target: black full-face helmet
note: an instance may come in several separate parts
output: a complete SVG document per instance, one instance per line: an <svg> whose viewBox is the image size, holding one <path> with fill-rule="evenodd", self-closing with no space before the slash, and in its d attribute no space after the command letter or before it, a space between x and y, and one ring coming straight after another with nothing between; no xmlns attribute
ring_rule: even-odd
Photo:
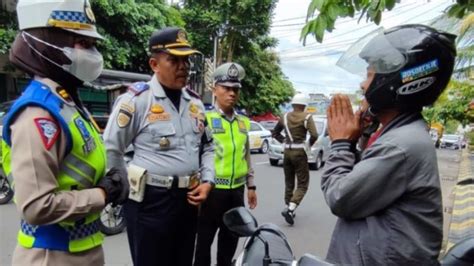
<svg viewBox="0 0 474 266"><path fill-rule="evenodd" d="M456 36L448 33L438 31L427 26L414 24L394 27L386 30L380 29L365 36L351 46L336 64L352 73L365 75L368 69L373 70L375 75L366 92L365 97L374 112L394 108L402 111L419 111L424 106L433 104L448 84L453 70L456 53L455 40Z"/></svg>

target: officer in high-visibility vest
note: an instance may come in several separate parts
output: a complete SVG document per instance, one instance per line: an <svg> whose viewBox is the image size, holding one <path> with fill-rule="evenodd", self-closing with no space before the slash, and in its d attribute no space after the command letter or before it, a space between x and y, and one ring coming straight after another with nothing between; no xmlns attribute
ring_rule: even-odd
<svg viewBox="0 0 474 266"><path fill-rule="evenodd" d="M293 98L291 102L293 111L284 114L280 119L273 131L272 136L285 145L283 163L285 178L285 196L284 198L286 206L281 214L290 225L294 224L295 211L298 205L300 204L306 193L309 185L309 171L307 154L305 149L307 133L310 132L309 147L314 144L318 137L315 125L311 114L304 112L309 100L304 94L298 93ZM284 129L286 136L284 137L281 133ZM295 174L297 186L295 191Z"/></svg>
<svg viewBox="0 0 474 266"><path fill-rule="evenodd" d="M214 189L210 194L206 202L202 204L198 227L198 236L195 261L195 266L209 266L211 262L211 247L217 230L219 229L217 255L217 265L230 265L237 246L238 240L226 227L223 223L223 214L230 209L235 207L244 206L244 189L247 184L248 205L251 209L255 208L257 203L256 188L254 181L254 173L251 165L248 133L250 126L250 121L246 116L238 114L234 108L238 101L241 82L245 75L243 67L236 63L225 63L217 68L213 74L214 83L213 92L216 100L214 109L206 114L207 122L211 129L215 145L215 156L214 163L216 174L215 180L216 184Z"/></svg>
<svg viewBox="0 0 474 266"><path fill-rule="evenodd" d="M90 115L81 103L77 89L83 82L95 80L102 71L102 57L95 47L96 41L101 39L94 26L95 18L88 1L80 0L19 0L17 9L20 31L11 47L10 60L15 66L29 74L33 78L21 96L13 105L4 120L3 137L4 168L7 175L13 177L16 203L21 215L21 224L18 236L18 244L13 255L12 265L104 265L104 257L102 247L103 237L98 226L101 211L107 202L119 203L128 194L125 175L115 170L106 174L106 153L98 132Z"/></svg>

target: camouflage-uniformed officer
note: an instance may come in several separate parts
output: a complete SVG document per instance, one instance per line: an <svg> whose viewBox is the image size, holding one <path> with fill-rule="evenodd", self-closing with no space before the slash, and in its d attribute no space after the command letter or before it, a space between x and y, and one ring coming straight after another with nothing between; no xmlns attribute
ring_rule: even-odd
<svg viewBox="0 0 474 266"><path fill-rule="evenodd" d="M150 36L149 45L151 56L148 63L155 74L149 82L132 84L127 93L120 96L117 100L104 133L109 167L125 168L123 156L127 146L132 145L134 152L133 158L129 163L129 177L131 188L135 186L136 180L131 178L130 167L147 170L146 174L140 176L145 184L141 191L144 195L142 199L131 196L124 207L130 248L134 265L191 265L194 250L198 205L205 200L214 183L212 135L207 134L204 107L197 95L185 89L189 69L188 56L198 52L187 42L185 32L179 28L173 27L156 31ZM202 183L195 187L188 189L192 179L200 174Z"/></svg>
<svg viewBox="0 0 474 266"><path fill-rule="evenodd" d="M223 266L230 265L238 243L238 238L231 233L223 223L223 214L233 208L245 205L244 200L245 185L247 185L247 192L248 204L251 209L255 208L257 203L256 187L254 181L254 172L251 165L248 133L250 126L250 120L245 116L237 113L234 108L238 101L241 81L245 76L244 68L236 63L229 62L218 67L213 74L214 83L213 93L216 98L216 103L213 110L206 113L206 119L212 131L215 147L215 156L216 186L202 206L199 219L198 236L194 266L211 266L211 248L215 235L218 229L217 265Z"/></svg>
<svg viewBox="0 0 474 266"><path fill-rule="evenodd" d="M306 146L306 140L307 132L310 132L309 147L311 147L317 139L318 135L311 114L304 112L305 108L308 103L307 97L303 94L296 94L293 98L291 103L293 107L293 111L285 114L280 119L273 131L272 137L285 144L283 165L285 177L285 200L286 208L281 212L287 222L292 225L294 222L294 213L296 208L302 200L309 186L309 169L307 161ZM295 173L297 181L297 187L295 191ZM285 130L286 138L280 133Z"/></svg>

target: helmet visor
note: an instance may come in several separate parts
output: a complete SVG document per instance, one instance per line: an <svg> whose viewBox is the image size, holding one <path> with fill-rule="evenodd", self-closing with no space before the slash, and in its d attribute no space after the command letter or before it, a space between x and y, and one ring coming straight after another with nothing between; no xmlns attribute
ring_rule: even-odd
<svg viewBox="0 0 474 266"><path fill-rule="evenodd" d="M406 63L406 58L399 50L392 46L385 36L383 27L376 30L366 35L354 43L339 59L336 64L338 66L353 74L360 75L358 76L366 77L367 68L372 68L377 73L385 74L397 71L404 67Z"/></svg>

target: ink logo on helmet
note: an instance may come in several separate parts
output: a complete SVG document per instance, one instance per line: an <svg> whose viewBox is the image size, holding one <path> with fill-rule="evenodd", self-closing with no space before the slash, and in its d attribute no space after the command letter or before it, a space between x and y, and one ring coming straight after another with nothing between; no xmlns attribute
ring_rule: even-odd
<svg viewBox="0 0 474 266"><path fill-rule="evenodd" d="M227 75L228 77L233 79L237 79L239 75L239 71L237 67L236 68L235 64L232 64L229 68L227 72Z"/></svg>
<svg viewBox="0 0 474 266"><path fill-rule="evenodd" d="M430 76L413 81L404 85L397 90L398 95L407 95L416 93L425 89L432 85L436 80L436 78L431 76Z"/></svg>
<svg viewBox="0 0 474 266"><path fill-rule="evenodd" d="M84 3L84 12L91 23L95 24L96 22L95 16L91 8L91 6L89 2L89 0L85 0Z"/></svg>

